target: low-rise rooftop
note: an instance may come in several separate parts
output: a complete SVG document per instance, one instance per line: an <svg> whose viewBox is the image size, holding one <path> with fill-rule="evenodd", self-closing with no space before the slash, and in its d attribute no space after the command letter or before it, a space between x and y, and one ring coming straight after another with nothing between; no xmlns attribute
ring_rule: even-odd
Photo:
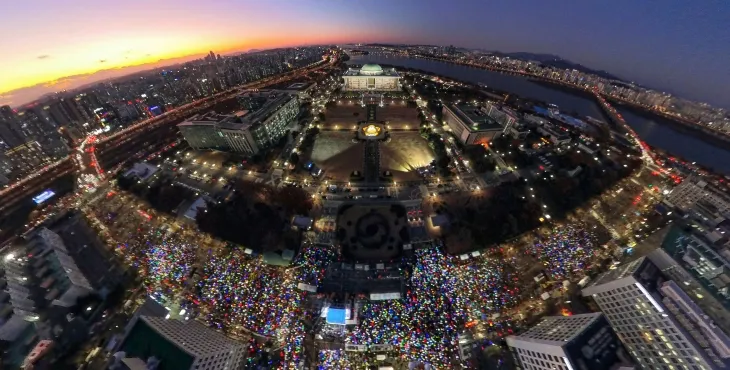
<svg viewBox="0 0 730 370"><path fill-rule="evenodd" d="M265 99L262 105L256 109L238 111L233 114L221 114L214 112L210 112L205 114L192 117L185 122L178 124L178 127L208 125L217 125L220 129L235 130L240 130L260 124L277 112L280 108L291 100L296 97L290 93L278 91L260 91L258 92L248 92L242 95Z"/></svg>
<svg viewBox="0 0 730 370"><path fill-rule="evenodd" d="M459 104L451 104L447 106L457 117L469 126L472 131L491 130L501 130L503 127L495 120L488 115L484 107L464 103Z"/></svg>

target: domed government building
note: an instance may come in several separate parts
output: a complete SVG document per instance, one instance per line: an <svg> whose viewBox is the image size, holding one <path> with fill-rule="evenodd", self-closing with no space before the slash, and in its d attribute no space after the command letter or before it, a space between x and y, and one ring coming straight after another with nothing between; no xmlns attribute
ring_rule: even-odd
<svg viewBox="0 0 730 370"><path fill-rule="evenodd" d="M343 91L399 91L401 88L399 81L401 76L393 68L383 69L380 65L374 64L366 64L359 68L349 68L343 76L344 80Z"/></svg>

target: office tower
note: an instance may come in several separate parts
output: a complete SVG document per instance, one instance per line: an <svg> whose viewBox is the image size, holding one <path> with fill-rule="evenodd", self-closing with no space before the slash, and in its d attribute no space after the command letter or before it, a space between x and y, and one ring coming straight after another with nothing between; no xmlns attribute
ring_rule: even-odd
<svg viewBox="0 0 730 370"><path fill-rule="evenodd" d="M730 339L708 315L713 313L709 302L702 302L702 294L694 293L690 297L679 286L691 286L691 277L682 273L666 254L661 251L655 251L649 257L643 257L603 274L591 285L582 291L583 295L592 297L605 315L623 343L642 368L651 369L687 369L698 370L727 368L730 363ZM730 323L717 322L725 326Z"/></svg>
<svg viewBox="0 0 730 370"><path fill-rule="evenodd" d="M65 108L60 101L53 101L48 103L48 112L50 117L57 127L68 126L72 123L72 119Z"/></svg>
<svg viewBox="0 0 730 370"><path fill-rule="evenodd" d="M189 370L210 370L239 369L243 364L245 353L245 345L222 334L194 320L186 321L161 317L141 316L132 327L122 342L120 350L124 352L127 358L118 360L125 364L144 364L157 363L169 369Z"/></svg>
<svg viewBox="0 0 730 370"><path fill-rule="evenodd" d="M3 158L8 160L11 165L11 170L7 177L14 179L21 177L33 171L42 165L47 163L50 159L46 153L42 150L41 146L37 141L31 140L5 151Z"/></svg>
<svg viewBox="0 0 730 370"><path fill-rule="evenodd" d="M476 144L486 144L503 131L506 128L487 114L487 108L467 103L461 103L459 104L444 104L442 110L444 121L448 124L449 128L462 143L467 145Z"/></svg>
<svg viewBox="0 0 730 370"><path fill-rule="evenodd" d="M59 158L68 154L68 148L63 141L58 133L50 122L43 115L43 110L36 107L31 107L17 114L21 124L21 129L27 138L30 138L38 142L42 151L50 158Z"/></svg>
<svg viewBox="0 0 730 370"><path fill-rule="evenodd" d="M5 151L23 144L26 140L21 130L19 121L15 112L8 105L0 107L0 151Z"/></svg>
<svg viewBox="0 0 730 370"><path fill-rule="evenodd" d="M546 317L536 325L523 334L515 336L509 336L506 340L516 364L519 369L530 370L604 370L626 368L631 368L631 361L626 351L604 316L600 313L591 313L569 316L558 316Z"/></svg>
<svg viewBox="0 0 730 370"><path fill-rule="evenodd" d="M77 295L83 295L92 292L104 297L121 282L123 273L121 268L112 252L108 251L95 232L79 214L69 214L63 221L53 226L53 230L42 228L29 238L28 246L34 257L34 265L42 269L44 274L37 273L51 281L46 288L48 292L46 296L46 300L56 300L60 304L73 303Z"/></svg>

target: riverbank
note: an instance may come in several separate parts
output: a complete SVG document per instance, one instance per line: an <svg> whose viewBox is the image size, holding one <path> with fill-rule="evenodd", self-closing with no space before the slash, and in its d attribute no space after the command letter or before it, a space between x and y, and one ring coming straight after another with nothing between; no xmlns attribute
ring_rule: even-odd
<svg viewBox="0 0 730 370"><path fill-rule="evenodd" d="M578 118L588 116L608 121L595 97L588 97L590 92L561 85L544 82L524 76L499 72L470 65L464 65L423 58L416 58L394 55L371 53L367 56L355 56L347 63L354 64L372 63L393 66L399 69L407 69L430 75L466 83L484 90L510 94L524 101L555 103L563 112L576 113ZM689 162L696 162L706 168L712 168L725 175L730 174L730 145L718 146L716 142L711 142L704 137L689 130L679 130L680 126L651 115L639 115L618 104L616 108L627 122L646 144L660 149L675 156L684 158Z"/></svg>
<svg viewBox="0 0 730 370"><path fill-rule="evenodd" d="M615 100L607 99L618 109L629 111L639 116L655 121L660 121L659 124L665 124L670 126L677 131L682 133L689 134L701 139L705 142L718 148L724 149L730 146L730 136L724 136L714 135L704 130L692 127L678 121L661 116L637 107L633 105L624 103L619 100Z"/></svg>
<svg viewBox="0 0 730 370"><path fill-rule="evenodd" d="M730 144L730 135L723 132L717 131L677 117L648 110L636 105L610 95L600 94L606 99L636 111L653 119L662 119L672 123L676 127L682 127L688 130L687 132L695 132L700 138L708 140L711 144L715 144L719 143L723 147ZM492 68L444 59L419 56L419 57L444 63L458 65L485 70L498 73L504 73L510 75L521 76L535 83L543 83L560 89L571 90L578 92L592 93L583 88L563 82L545 78L528 73L521 72L497 68Z"/></svg>

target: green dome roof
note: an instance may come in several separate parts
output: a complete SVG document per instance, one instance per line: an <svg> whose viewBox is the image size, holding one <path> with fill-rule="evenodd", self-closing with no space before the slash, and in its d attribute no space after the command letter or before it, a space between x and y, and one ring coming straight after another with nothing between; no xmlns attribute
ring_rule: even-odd
<svg viewBox="0 0 730 370"><path fill-rule="evenodd" d="M381 66L377 64L364 64L361 69L361 72L383 72L383 70Z"/></svg>

